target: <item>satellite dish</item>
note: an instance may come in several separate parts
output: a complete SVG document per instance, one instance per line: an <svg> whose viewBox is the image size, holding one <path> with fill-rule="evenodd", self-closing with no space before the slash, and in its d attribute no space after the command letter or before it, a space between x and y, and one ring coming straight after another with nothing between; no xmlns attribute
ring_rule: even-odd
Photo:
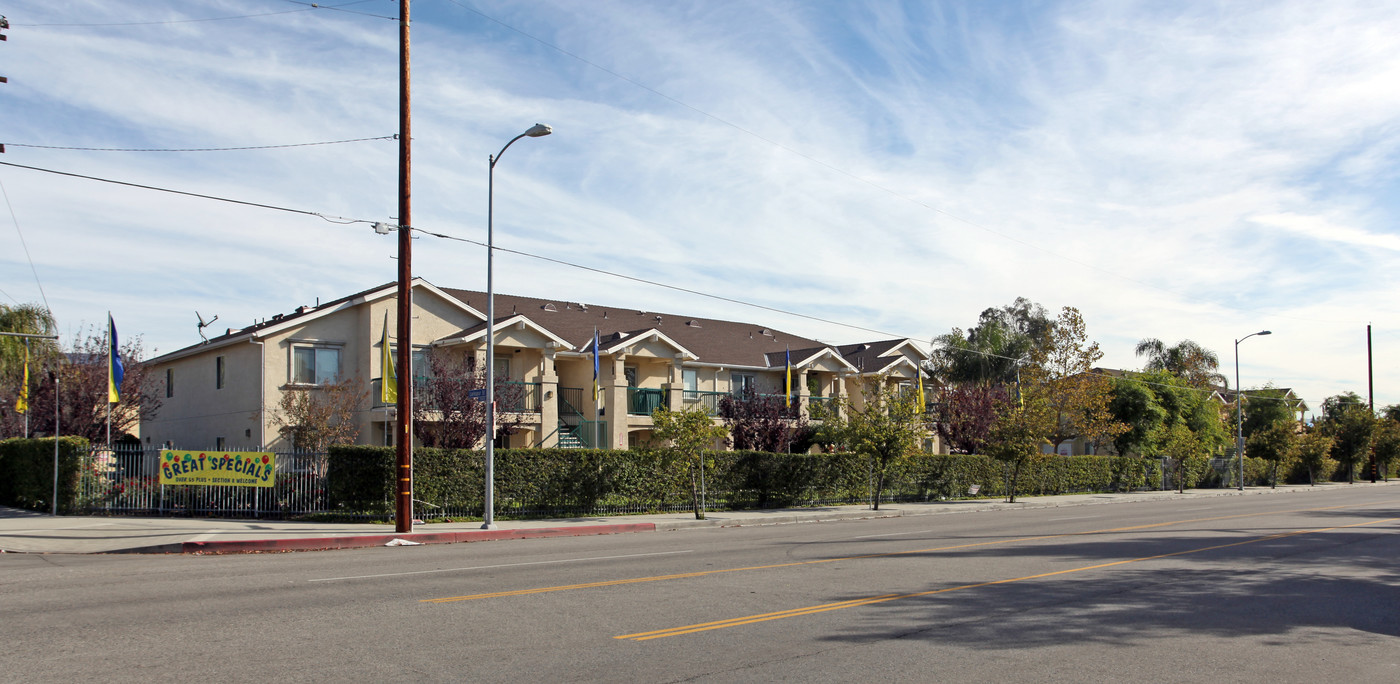
<svg viewBox="0 0 1400 684"><path fill-rule="evenodd" d="M196 314L199 321L197 326L197 330L201 337L204 343L208 343L208 337L203 333L204 328L208 327L218 320L218 315L215 315L212 319L205 321L200 313L196 310Z"/></svg>

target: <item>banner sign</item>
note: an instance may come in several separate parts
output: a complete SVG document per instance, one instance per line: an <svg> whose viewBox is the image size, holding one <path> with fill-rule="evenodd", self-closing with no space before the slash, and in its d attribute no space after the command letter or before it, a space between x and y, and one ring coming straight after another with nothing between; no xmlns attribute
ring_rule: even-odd
<svg viewBox="0 0 1400 684"><path fill-rule="evenodd" d="M274 486L275 454L270 452L211 452L166 450L161 452L160 485L208 485L270 487Z"/></svg>

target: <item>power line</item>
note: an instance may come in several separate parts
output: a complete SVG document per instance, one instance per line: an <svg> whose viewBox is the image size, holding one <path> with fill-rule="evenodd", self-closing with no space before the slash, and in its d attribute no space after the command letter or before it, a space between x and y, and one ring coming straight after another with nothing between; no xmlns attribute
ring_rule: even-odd
<svg viewBox="0 0 1400 684"><path fill-rule="evenodd" d="M8 196L8 192L4 187L3 181L0 181L0 194L3 194L4 199L11 216L16 231L28 262L30 266L46 310L52 318L53 313L47 300L46 295L32 258L28 249L16 214Z"/></svg>
<svg viewBox="0 0 1400 684"><path fill-rule="evenodd" d="M458 0L446 0L451 3L532 41L709 119L812 163L894 197L1034 251L1152 290L1174 295L1189 300L1204 301L1242 312L1260 313L1264 315L1293 320L1336 323L1353 322L1299 317L1238 307L1230 304L1204 300L1107 269L1094 263L1076 259L954 214L946 210L898 192L890 188L778 142L603 66L504 22Z"/></svg>
<svg viewBox="0 0 1400 684"><path fill-rule="evenodd" d="M333 10L373 17L397 20L396 18L343 9L352 5L362 4L371 0L357 0L335 6L289 0L292 4L305 5L303 9L297 9L241 15L169 20L126 22L81 23L11 23L16 27L117 27L165 25L240 20L312 11L318 9Z"/></svg>
<svg viewBox="0 0 1400 684"><path fill-rule="evenodd" d="M79 178L113 184L230 203L318 217L329 222L345 224L356 223L364 223L373 224L377 221L342 217L315 212L203 194L109 179L7 162L0 162L1 165L38 171L58 175Z"/></svg>
<svg viewBox="0 0 1400 684"><path fill-rule="evenodd" d="M395 135L330 141L273 145L230 147L212 148L110 148L57 146L17 143L0 143L0 147L6 146L39 149L76 151L125 152L205 152L279 149L340 144L384 140L397 140L399 135Z"/></svg>
<svg viewBox="0 0 1400 684"><path fill-rule="evenodd" d="M533 253L495 246L495 250L643 284L784 315L870 333L894 339L913 339L908 336L734 298L606 270ZM2 165L132 187L317 217L330 222L343 224L358 223L376 224L381 222L364 219L357 219L335 216L322 213L170 189L5 162L0 162ZM488 247L485 242L410 226L413 231L437 238ZM1021 360L992 353L969 349L959 351L988 357L1016 361ZM1211 393L1215 391L1196 388L1186 388L1191 390ZM1107 374L1090 371L1091 374L1112 378ZM1152 385L1165 385L1137 380ZM1236 390L1241 394L1249 394Z"/></svg>

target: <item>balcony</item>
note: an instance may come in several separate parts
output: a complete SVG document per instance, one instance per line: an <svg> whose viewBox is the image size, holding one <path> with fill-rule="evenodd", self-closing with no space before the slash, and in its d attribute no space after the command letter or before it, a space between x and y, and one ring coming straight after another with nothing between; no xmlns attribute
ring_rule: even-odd
<svg viewBox="0 0 1400 684"><path fill-rule="evenodd" d="M542 392L541 383L529 383L509 381L500 381L498 385L497 398L499 411L515 413L539 413L541 409L541 400ZM416 405L429 409L437 408L425 390L428 378L415 378L414 399ZM374 409L393 405L382 402L382 381L379 377L371 381L371 399Z"/></svg>
<svg viewBox="0 0 1400 684"><path fill-rule="evenodd" d="M656 408L665 407L669 408L667 397L668 391L661 389L648 389L628 386L627 390L628 410L629 415L651 415Z"/></svg>
<svg viewBox="0 0 1400 684"><path fill-rule="evenodd" d="M717 414L719 409L719 403L724 397L731 396L728 392L700 391L696 390L685 390L682 394L682 399L686 408L699 404L712 414Z"/></svg>

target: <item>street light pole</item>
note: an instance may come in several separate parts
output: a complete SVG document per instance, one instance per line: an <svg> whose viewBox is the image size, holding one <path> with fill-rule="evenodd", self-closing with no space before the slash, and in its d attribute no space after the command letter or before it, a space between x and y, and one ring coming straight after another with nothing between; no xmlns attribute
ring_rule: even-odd
<svg viewBox="0 0 1400 684"><path fill-rule="evenodd" d="M495 155L489 157L488 184L488 250L487 261L486 386L487 409L486 415L485 464L485 488L483 522L482 529L495 529L494 518L494 441L495 437L494 346L494 318L493 261L494 251L493 228L494 169L501 156L511 144L523 137L541 137L551 134L552 130L549 126L537 123L523 133L513 138Z"/></svg>
<svg viewBox="0 0 1400 684"><path fill-rule="evenodd" d="M1242 410L1243 392L1240 383L1239 358L1239 344L1250 337L1258 335L1268 335L1273 334L1268 330L1263 330L1235 340L1236 391L1237 395L1237 457L1239 461L1239 473L1240 477L1238 491L1244 491L1244 451L1242 431Z"/></svg>

